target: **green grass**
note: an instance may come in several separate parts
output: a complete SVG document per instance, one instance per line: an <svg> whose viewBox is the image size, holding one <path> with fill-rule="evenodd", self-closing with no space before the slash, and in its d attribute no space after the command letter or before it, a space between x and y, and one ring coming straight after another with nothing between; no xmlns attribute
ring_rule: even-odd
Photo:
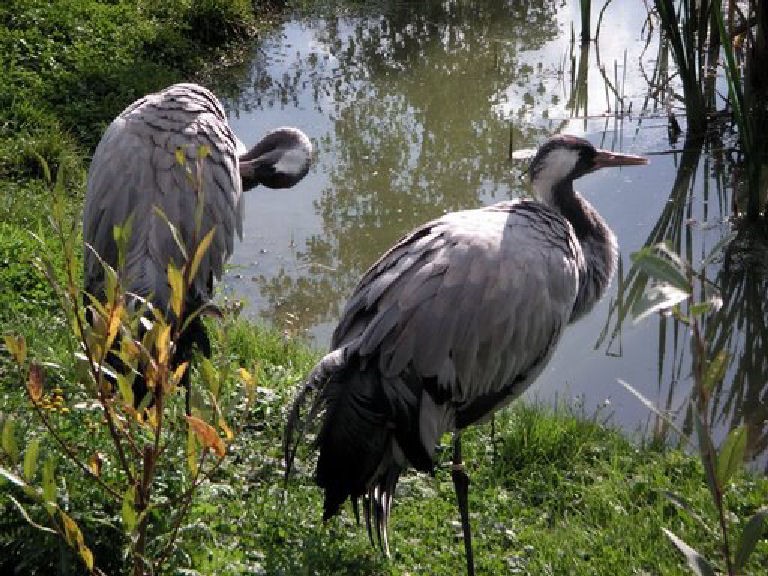
<svg viewBox="0 0 768 576"><path fill-rule="evenodd" d="M56 243L49 223L52 183L62 170L70 196L67 208L72 215L78 214L82 204L89 156L105 127L123 108L138 97L180 80L190 81L209 66L219 45L254 35L258 14L266 3L243 0L164 0L148 2L132 0L4 0L0 5L0 193L0 331L21 331L36 347L36 341L47 341L51 335L50 306L54 296L31 266L33 258ZM30 238L30 231L42 239L42 246Z"/></svg>
<svg viewBox="0 0 768 576"><path fill-rule="evenodd" d="M299 341L241 319L211 324L218 362L227 374L223 404L236 433L225 464L194 500L170 562L174 569L190 568L201 574L366 574L399 575L423 573L446 575L461 574L465 563L450 472L450 449L447 437L438 451L439 463L434 477L409 471L399 483L390 525L391 560L384 559L369 543L364 527L356 526L349 506L328 523L321 522L322 494L312 481L313 462L305 450L284 493L281 443L286 411L297 386L318 356ZM682 558L662 534L661 527L670 529L711 558L717 557L717 542L690 514L674 506L664 493L676 492L712 527L717 520L698 458L661 446L641 446L623 435L565 407L549 408L518 403L497 417L495 456L487 424L464 433L465 457L471 479L470 502L478 573L606 575L687 574ZM53 538L39 535L23 521L7 499L0 497L0 573L23 561L32 565L24 574L47 573L64 566L60 573L77 573L75 556ZM59 465L68 481L61 488L98 559L119 573L120 514L102 495L59 457ZM71 443L95 452L108 444L92 413L75 407L82 396L64 359L64 370L56 377L49 372L48 389L59 382L72 413L58 416L59 429ZM729 486L726 497L735 534L739 534L746 519L768 500L768 479L746 474L738 476ZM1 413L13 412L21 423L18 437L39 434L34 418L30 418L19 385L5 377ZM176 463L164 471L159 489L173 493L184 467L183 447L178 446ZM235 371L241 366L253 371L258 387L254 401L247 407ZM768 560L768 541L762 539L746 574L758 574ZM159 534L164 532L165 517L161 513L152 520ZM60 555L40 554L40 546L59 550ZM37 509L37 522L45 518Z"/></svg>
<svg viewBox="0 0 768 576"><path fill-rule="evenodd" d="M518 403L497 418L497 443L494 457L489 426L476 427L465 434L465 455L471 479L470 500L478 573L619 575L648 574L687 574L680 556L660 530L666 526L712 559L717 556L716 541L688 513L675 507L664 493L678 493L713 528L717 520L698 458L661 446L640 446L616 431L563 407L555 409ZM246 411L237 408L238 437L231 449L232 456L217 479L194 506L178 556L201 573L212 574L461 574L465 563L450 471L450 448L446 437L435 476L408 472L400 482L390 524L391 561L370 547L364 526L356 526L348 505L340 517L321 523L322 495L312 482L312 455L297 462L298 473L289 481L287 492L282 490L281 438L286 410L297 385L311 367L317 355L297 341L286 339L279 333L237 320L218 336L227 340L221 349L231 366L256 367L261 389L256 402ZM768 500L768 479L744 474L730 485L727 499L735 529ZM747 574L757 574L768 561L768 542L761 542ZM232 388L235 399L243 393Z"/></svg>
<svg viewBox="0 0 768 576"><path fill-rule="evenodd" d="M716 557L716 542L687 513L676 508L664 493L677 492L714 528L716 519L699 461L679 451L657 447L640 447L617 432L567 410L517 404L497 419L497 456L493 456L488 425L465 433L465 454L471 479L470 500L478 573L619 575L687 573L681 558L660 530L665 526L711 557ZM461 574L465 563L450 471L449 444L440 447L441 460L434 477L410 472L404 476L398 488L390 526L391 561L369 546L364 526L356 526L349 506L340 516L323 525L321 492L311 483L312 461L298 461L298 473L289 481L287 493L282 491L281 436L286 407L296 384L307 372L314 358L305 348L274 333L239 322L229 332L232 365L259 364L261 383L266 389L252 410L237 417L242 431L232 448L233 456L218 481L195 506L181 554L202 573L229 574ZM730 509L740 511L734 522L743 521L768 499L768 479L744 475L732 484L727 495ZM750 566L753 575L768 561L768 543L763 539Z"/></svg>

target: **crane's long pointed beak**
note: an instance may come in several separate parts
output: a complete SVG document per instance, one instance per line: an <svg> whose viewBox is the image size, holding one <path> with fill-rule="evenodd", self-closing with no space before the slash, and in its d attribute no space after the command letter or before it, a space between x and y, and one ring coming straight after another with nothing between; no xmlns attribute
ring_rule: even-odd
<svg viewBox="0 0 768 576"><path fill-rule="evenodd" d="M598 150L595 158L593 171L596 170L607 167L625 166L636 165L645 165L649 163L648 158L642 156L617 153L606 150Z"/></svg>

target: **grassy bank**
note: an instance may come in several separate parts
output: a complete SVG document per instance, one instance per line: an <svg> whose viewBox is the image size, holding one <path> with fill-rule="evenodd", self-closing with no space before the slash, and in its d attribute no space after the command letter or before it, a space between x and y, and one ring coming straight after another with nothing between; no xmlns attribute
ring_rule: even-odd
<svg viewBox="0 0 768 576"><path fill-rule="evenodd" d="M70 354L71 339L52 291L29 263L44 249L58 270L65 265L48 222L52 180L64 173L70 200L66 206L76 227L90 151L110 118L136 97L178 80L190 80L220 42L253 34L256 25L250 2L164 0L160 2L8 0L0 8L0 230L0 333L24 333L35 359L60 364L47 370L46 391L53 396L45 409L67 442L88 454L104 453L102 476L117 475L114 455L104 449L109 439L97 413L87 407ZM489 574L686 574L685 562L662 534L662 526L672 530L710 557L717 557L717 537L708 531L717 521L698 459L656 446L640 447L618 434L564 408L556 410L518 405L497 419L497 443L494 451L487 426L468 432L464 452L472 482L470 495L478 572ZM321 495L311 482L312 462L305 453L297 464L297 473L283 492L280 446L286 408L297 382L305 375L318 355L303 344L242 320L229 320L215 337L217 363L222 367L223 398L235 433L225 461L193 501L172 551L168 574L462 574L465 560L451 481L447 438L435 477L409 473L402 479L392 515L390 541L393 557L388 562L369 546L364 528L356 527L350 511L323 525ZM8 497L22 501L42 525L47 515L12 484L0 480L0 573L37 574L82 574L81 562L59 538L31 527ZM101 568L113 575L125 571L123 516L119 508L60 456L57 490L65 510L77 521ZM18 426L14 434L20 444L33 437L43 439L42 451L56 452L32 412L5 350L0 349L0 421L12 414ZM737 535L750 515L768 500L768 480L737 474L725 494ZM159 492L170 495L181 487L186 463L183 443L169 445L175 457L162 473ZM236 369L246 366L256 377L255 397L248 404ZM762 539L746 573L759 574L768 561L768 544ZM171 526L163 510L152 512L153 529L164 535ZM664 497L669 490L681 495L704 522ZM0 466L8 462L0 449Z"/></svg>
<svg viewBox="0 0 768 576"><path fill-rule="evenodd" d="M6 0L0 4L0 194L0 326L26 333L33 346L56 335L48 319L52 303L51 293L28 264L41 247L28 233L38 233L45 249L53 246L48 223L51 189L48 179L56 179L60 172L66 176L72 214L80 210L89 155L107 124L117 113L136 98L177 81L194 79L229 41L237 41L256 34L271 3L245 0L170 0L152 1L118 0L110 2L91 0Z"/></svg>
<svg viewBox="0 0 768 576"><path fill-rule="evenodd" d="M465 455L472 481L470 501L479 573L494 574L663 575L688 573L679 554L663 536L662 527L671 529L709 557L716 557L718 541L708 529L717 523L699 460L678 451L656 446L639 446L618 433L566 408L554 409L518 404L497 419L497 442L494 456L488 425L466 434ZM233 321L217 339L219 359L231 369L226 392L237 434L224 465L201 491L181 529L171 566L194 569L187 574L372 574L391 575L422 574L453 575L463 573L464 559L450 471L450 448L446 437L435 477L409 472L401 481L392 514L390 540L393 557L388 562L369 546L364 527L356 525L348 506L341 516L323 525L321 494L311 481L312 462L305 453L284 493L281 459L281 437L286 407L297 383L307 372L317 356L303 344L242 321ZM5 501L0 530L0 572L28 561L35 569L20 573L50 573L64 563L63 573L76 573L77 559L51 535L35 534ZM82 524L95 554L115 573L119 572L120 512L104 503L92 484L71 481L66 490L71 512ZM740 474L729 484L726 496L735 535L741 532L746 519L767 500L768 479ZM99 447L98 429L86 411L60 416L59 424L73 445ZM246 408L235 374L239 366L252 368L259 386L254 401ZM768 543L763 539L744 574L759 574L768 561ZM665 495L669 491L682 496L696 515L679 509ZM66 392L65 406L74 406L79 394ZM165 476L170 490L178 479L172 469ZM61 557L50 557L49 550L59 550Z"/></svg>

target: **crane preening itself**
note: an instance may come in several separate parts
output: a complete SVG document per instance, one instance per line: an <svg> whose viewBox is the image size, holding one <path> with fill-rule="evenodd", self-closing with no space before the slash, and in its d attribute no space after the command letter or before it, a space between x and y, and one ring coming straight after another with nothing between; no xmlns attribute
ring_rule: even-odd
<svg viewBox="0 0 768 576"><path fill-rule="evenodd" d="M95 151L89 171L83 219L84 250L84 290L94 298L103 301L107 287L105 264L120 272L122 288L129 294L134 294L166 314L172 322L184 322L185 318L173 318L170 309L171 290L168 273L170 263L181 269L185 257L179 243L189 252L197 248L193 244L215 229L209 245L185 294L183 310L189 315L208 303L213 295L213 277L220 278L225 260L232 254L235 233L242 238L243 191L261 184L271 188L290 188L306 175L310 167L312 146L306 135L296 128L284 127L270 132L248 151L230 128L222 104L207 88L194 84L177 84L138 100L126 108L108 127ZM173 361L176 365L189 359L195 344L203 354L210 354L210 346L203 324L196 315L176 343ZM131 219L131 231L121 266L114 229ZM139 375L134 382L135 403L139 403L147 390ZM184 383L188 386L187 370Z"/></svg>
<svg viewBox="0 0 768 576"><path fill-rule="evenodd" d="M615 271L618 251L615 236L596 210L573 188L573 180L604 167L647 164L646 158L600 150L582 138L559 134L542 145L531 162L529 172L535 200L513 200L478 209L449 213L414 230L386 252L364 275L348 301L332 337L331 351L316 364L294 402L285 431L286 475L290 472L299 441L308 430L318 429L314 445L319 449L315 479L324 492L324 520L336 514L348 497L357 513L361 496L370 538L373 521L380 546L388 556L387 524L395 487L401 472L410 465L421 471L433 472L435 448L444 432L454 431L453 478L460 510L469 575L474 573L467 499L469 481L461 463L460 433L465 427L485 420L527 389L546 365L565 327L588 312L604 293Z"/></svg>

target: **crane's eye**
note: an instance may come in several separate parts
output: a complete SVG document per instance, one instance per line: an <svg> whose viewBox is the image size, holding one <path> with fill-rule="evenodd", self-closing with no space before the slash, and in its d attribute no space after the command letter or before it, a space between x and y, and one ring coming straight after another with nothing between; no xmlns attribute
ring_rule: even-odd
<svg viewBox="0 0 768 576"><path fill-rule="evenodd" d="M595 159L596 153L594 148L584 148L580 151L578 160L576 166L576 170L579 174L583 174L589 172L595 168Z"/></svg>

